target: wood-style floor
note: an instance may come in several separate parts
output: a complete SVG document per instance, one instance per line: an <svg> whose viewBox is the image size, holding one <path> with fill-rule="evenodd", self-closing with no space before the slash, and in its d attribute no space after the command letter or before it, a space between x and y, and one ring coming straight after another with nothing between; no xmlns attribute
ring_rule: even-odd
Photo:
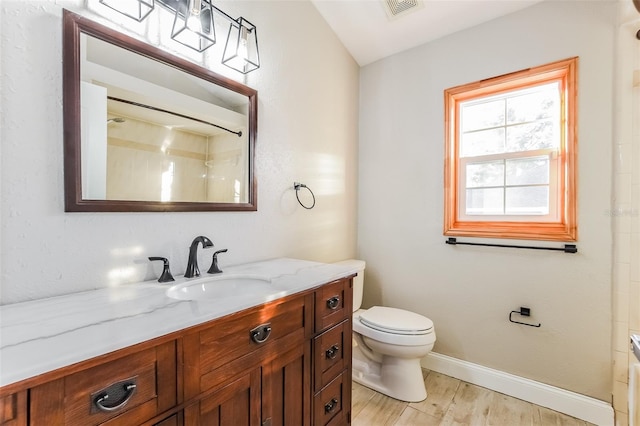
<svg viewBox="0 0 640 426"><path fill-rule="evenodd" d="M417 403L407 403L390 398L353 382L352 411L352 426L392 426L473 425L512 426L528 425L537 426L594 426L589 423L533 404L431 371L424 371L425 380L428 396L425 401Z"/></svg>

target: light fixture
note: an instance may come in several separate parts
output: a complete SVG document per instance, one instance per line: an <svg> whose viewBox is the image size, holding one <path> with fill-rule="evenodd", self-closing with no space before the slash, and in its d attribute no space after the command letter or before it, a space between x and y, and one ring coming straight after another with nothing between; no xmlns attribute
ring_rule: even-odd
<svg viewBox="0 0 640 426"><path fill-rule="evenodd" d="M230 24L228 36L223 55L222 63L240 72L246 74L260 67L256 27L245 19L241 17Z"/></svg>
<svg viewBox="0 0 640 426"><path fill-rule="evenodd" d="M201 52L213 45L216 41L212 7L209 2L200 0L188 0L185 2L180 2L177 7L171 37L176 41L199 52Z"/></svg>
<svg viewBox="0 0 640 426"><path fill-rule="evenodd" d="M223 54L222 63L231 68L245 74L250 72L260 67L256 27L248 21L242 17L235 19L212 4L211 0L100 0L101 3L139 22L146 18L154 8L154 2L175 14L171 35L172 39L196 51L201 52L215 44L216 38L214 24L214 12L231 22Z"/></svg>
<svg viewBox="0 0 640 426"><path fill-rule="evenodd" d="M139 22L146 18L149 13L154 9L154 0L99 0L100 3Z"/></svg>

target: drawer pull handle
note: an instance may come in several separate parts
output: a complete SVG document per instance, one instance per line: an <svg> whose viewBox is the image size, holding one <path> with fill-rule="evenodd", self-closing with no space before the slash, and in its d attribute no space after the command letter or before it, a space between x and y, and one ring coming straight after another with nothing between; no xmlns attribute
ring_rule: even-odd
<svg viewBox="0 0 640 426"><path fill-rule="evenodd" d="M258 326L251 330L250 329L250 334L252 341L258 344L264 343L270 335L272 330L271 323L266 323Z"/></svg>
<svg viewBox="0 0 640 426"><path fill-rule="evenodd" d="M326 303L328 308L332 310L334 310L338 308L340 304L340 297L338 296L334 296L330 298L329 298Z"/></svg>
<svg viewBox="0 0 640 426"><path fill-rule="evenodd" d="M327 359L335 359L339 350L340 349L338 345L333 345L332 347L326 350L325 354Z"/></svg>
<svg viewBox="0 0 640 426"><path fill-rule="evenodd" d="M112 385L94 395L93 401L97 411L108 412L113 412L122 409L129 401L134 394L137 388L135 382L130 379L125 381ZM110 404L113 399L114 403Z"/></svg>
<svg viewBox="0 0 640 426"><path fill-rule="evenodd" d="M334 411L338 404L338 399L334 398L332 398L330 402L326 403L324 407L325 409L325 413L330 413Z"/></svg>

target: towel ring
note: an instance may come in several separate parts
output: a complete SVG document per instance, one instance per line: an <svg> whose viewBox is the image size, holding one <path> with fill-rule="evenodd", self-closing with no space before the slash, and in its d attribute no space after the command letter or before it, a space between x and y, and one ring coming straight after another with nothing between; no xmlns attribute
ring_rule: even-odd
<svg viewBox="0 0 640 426"><path fill-rule="evenodd" d="M294 188L296 192L296 198L299 204L306 209L312 209L315 205L316 202L314 192L304 184L298 182L294 182ZM301 188L305 188L308 190L312 197L313 201L311 205L312 206L307 206L301 202L300 198L299 197L298 192Z"/></svg>

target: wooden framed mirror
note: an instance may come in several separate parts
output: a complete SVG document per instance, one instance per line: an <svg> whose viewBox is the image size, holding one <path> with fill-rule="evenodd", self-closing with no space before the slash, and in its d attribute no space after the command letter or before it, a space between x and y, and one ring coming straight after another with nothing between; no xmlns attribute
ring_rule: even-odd
<svg viewBox="0 0 640 426"><path fill-rule="evenodd" d="M257 126L257 91L165 51L101 25L64 9L63 23L64 161L65 212L161 212L194 211L257 211L257 183L254 171L254 161Z"/></svg>

